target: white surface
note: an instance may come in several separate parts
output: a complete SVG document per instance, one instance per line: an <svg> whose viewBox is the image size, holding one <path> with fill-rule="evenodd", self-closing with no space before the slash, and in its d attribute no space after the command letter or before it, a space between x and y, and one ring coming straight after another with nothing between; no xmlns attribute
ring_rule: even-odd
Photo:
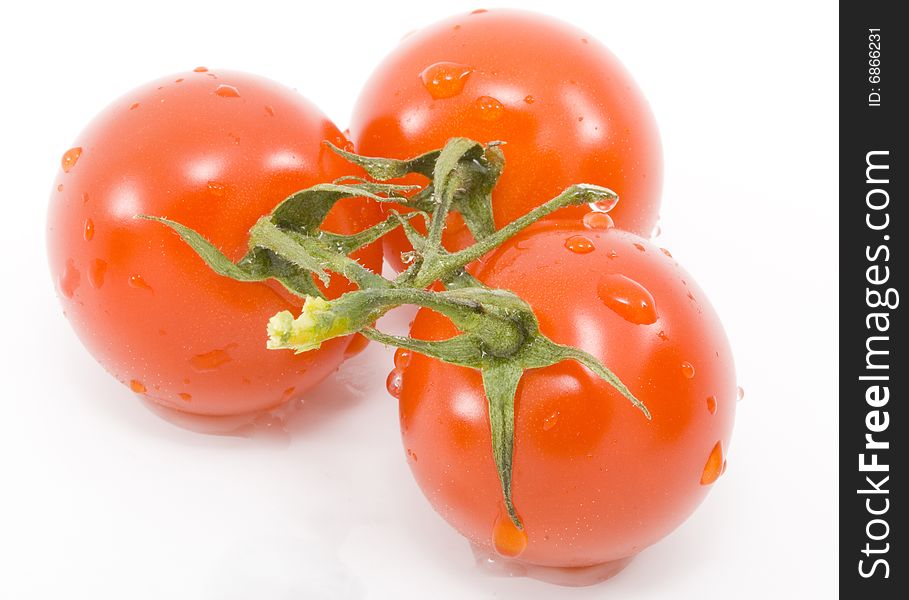
<svg viewBox="0 0 909 600"><path fill-rule="evenodd" d="M565 589L532 580L488 577L477 569L466 543L435 515L411 479L399 440L396 405L383 389L390 353L373 346L315 391L282 440L211 437L182 431L155 417L86 355L62 315L44 265L44 209L59 158L84 124L110 100L146 80L199 65L257 72L298 88L344 127L360 84L404 32L474 6L462 2L364 3L355 12L347 2L277 4L262 0L233 7L213 2L110 3L68 2L55 7L19 1L5 8L0 30L0 170L3 186L3 293L0 299L3 404L0 440L0 598L263 599L408 598L828 598L835 595L837 520L836 504L837 6L819 2L767 2L759 6L722 2L521 2L580 25L620 55L646 93L662 127L666 170L661 242L697 277L726 323L746 396L739 409L728 471L696 514L671 536L645 552L612 581L591 588Z"/></svg>

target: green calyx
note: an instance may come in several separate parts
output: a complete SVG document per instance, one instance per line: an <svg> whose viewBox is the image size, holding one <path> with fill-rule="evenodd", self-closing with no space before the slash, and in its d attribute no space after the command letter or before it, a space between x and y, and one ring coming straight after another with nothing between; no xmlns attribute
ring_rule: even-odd
<svg viewBox="0 0 909 600"><path fill-rule="evenodd" d="M444 148L406 160L359 156L325 143L339 155L364 169L375 181L350 177L305 189L286 198L251 228L248 253L233 263L211 243L192 229L162 217L142 216L170 227L217 273L242 282L275 279L305 301L299 316L283 310L267 322L267 348L305 352L319 348L322 342L359 332L371 340L418 352L441 361L481 371L488 404L492 451L500 480L504 504L514 525L523 528L513 503L514 401L520 379L526 369L542 368L566 360L575 360L609 383L650 420L648 408L599 360L578 348L556 344L542 334L530 305L510 291L488 288L468 273L465 267L528 226L563 207L616 199L614 192L600 186L577 184L498 230L493 222L491 193L506 164L499 143L482 144L463 138L452 138ZM429 341L385 334L372 325L389 310L407 303L438 312L450 319L460 333L447 340ZM332 206L343 198L360 197L379 202L393 202L412 211L400 214L392 210L386 220L353 235L339 235L320 229ZM349 255L400 226L412 246L408 268L391 280L369 270ZM459 212L476 241L472 246L449 253L441 243L446 219L450 212ZM326 299L316 282L327 285L334 274L343 277L359 288L334 299ZM429 180L425 186L405 186L387 182L415 172ZM425 236L411 223L421 218L425 225ZM438 283L443 287L438 291L428 289Z"/></svg>

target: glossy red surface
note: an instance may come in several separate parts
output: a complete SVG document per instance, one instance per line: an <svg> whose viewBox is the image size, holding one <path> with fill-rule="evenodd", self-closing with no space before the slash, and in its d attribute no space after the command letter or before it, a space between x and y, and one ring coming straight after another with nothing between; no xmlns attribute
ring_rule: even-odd
<svg viewBox="0 0 909 600"><path fill-rule="evenodd" d="M526 545L517 560L552 567L584 567L629 558L675 529L699 505L722 470L722 448L728 448L736 408L737 392L733 360L721 323L701 290L677 262L646 241L616 229L591 231L577 222L543 224L516 237L477 267L476 274L488 285L513 290L533 307L543 333L557 343L576 345L598 357L653 413L650 421L611 386L574 361L524 372L515 401L514 504L526 528ZM479 372L414 354L403 372L400 400L401 432L415 479L438 512L473 543L490 549L501 544L514 555L516 533L500 526L501 493L492 454L487 405ZM457 332L448 320L424 308L413 322L412 336L427 339L444 339ZM603 301L611 286L624 298L645 290L647 303L631 310ZM594 247L589 253L576 253L565 247L566 238L583 233ZM686 363L694 367L694 376L682 366Z"/></svg>
<svg viewBox="0 0 909 600"><path fill-rule="evenodd" d="M498 9L455 16L407 35L395 50L382 61L364 87L355 108L349 132L358 152L362 154L406 158L444 145L451 136L469 137L480 142L505 141L506 169L493 195L495 220L500 227L576 183L600 184L615 190L622 199L611 214L617 226L648 237L657 220L662 182L661 146L655 120L642 93L620 62L604 45L573 26L530 12ZM386 256L392 265L401 268L400 252L411 249L399 231L386 238ZM586 209L581 207L560 210L559 216L580 218ZM464 226L459 217L450 223L450 233L455 233ZM445 239L451 249L456 243L452 235Z"/></svg>
<svg viewBox="0 0 909 600"><path fill-rule="evenodd" d="M85 346L108 371L138 394L175 410L207 415L233 415L273 408L303 393L341 364L352 338L333 340L316 351L298 355L266 350L266 322L271 315L286 308L295 312L302 302L275 283L239 283L216 275L171 230L158 223L134 218L141 214L167 217L196 229L235 261L245 253L248 228L292 192L353 172L351 168L320 144L325 139L344 145L343 135L318 109L294 91L261 77L233 72L198 70L157 80L127 94L106 108L81 134L61 162L48 213L48 249L50 266L65 313ZM326 229L347 234L379 220L376 207L347 199L335 207L326 222ZM359 253L364 265L379 270L382 250L377 245ZM336 296L347 288L335 277L328 295Z"/></svg>

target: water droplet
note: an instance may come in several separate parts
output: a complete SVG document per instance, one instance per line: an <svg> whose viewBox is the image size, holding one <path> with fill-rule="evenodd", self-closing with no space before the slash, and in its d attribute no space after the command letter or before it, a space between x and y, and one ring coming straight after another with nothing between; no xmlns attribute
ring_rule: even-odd
<svg viewBox="0 0 909 600"><path fill-rule="evenodd" d="M404 348L398 348L394 354L394 364L397 369L404 369L409 366L413 358L413 354L411 350Z"/></svg>
<svg viewBox="0 0 909 600"><path fill-rule="evenodd" d="M462 90L472 70L470 67L457 63L449 62L439 62L431 65L423 70L420 74L421 79L426 89L434 99L441 99L448 98L458 95Z"/></svg>
<svg viewBox="0 0 909 600"><path fill-rule="evenodd" d="M81 155L82 151L82 147L75 147L66 151L62 157L61 161L61 165L64 172L68 173L76 164Z"/></svg>
<svg viewBox="0 0 909 600"><path fill-rule="evenodd" d="M130 286L136 289L141 289L149 291L153 291L152 287L143 279L141 275L136 274L129 277L128 282Z"/></svg>
<svg viewBox="0 0 909 600"><path fill-rule="evenodd" d="M744 391L743 387L739 386L737 388L737 401L741 401L744 397L745 392Z"/></svg>
<svg viewBox="0 0 909 600"><path fill-rule="evenodd" d="M89 218L87 218L84 223L83 232L83 236L85 241L89 241L93 238L94 234L94 226L93 221Z"/></svg>
<svg viewBox="0 0 909 600"><path fill-rule="evenodd" d="M63 184L62 183L57 185L56 189L58 192L62 192L64 188Z"/></svg>
<svg viewBox="0 0 909 600"><path fill-rule="evenodd" d="M580 116L577 118L578 122L583 122L584 118L583 116Z"/></svg>
<svg viewBox="0 0 909 600"><path fill-rule="evenodd" d="M651 238L655 238L661 235L662 232L660 224L656 224L653 228L651 232Z"/></svg>
<svg viewBox="0 0 909 600"><path fill-rule="evenodd" d="M517 528L511 520L503 506L500 510L493 527L493 546L497 553L502 556L512 558L519 556L525 550L527 543L527 537L526 530Z"/></svg>
<svg viewBox="0 0 909 600"><path fill-rule="evenodd" d="M707 408L710 414L715 414L717 409L717 400L715 396L712 395L707 398Z"/></svg>
<svg viewBox="0 0 909 600"><path fill-rule="evenodd" d="M268 105L265 106L265 111L268 116L275 116L275 110L272 106Z"/></svg>
<svg viewBox="0 0 909 600"><path fill-rule="evenodd" d="M144 394L147 390L146 386L141 382L137 380L132 379L129 384L131 390L136 393L140 394Z"/></svg>
<svg viewBox="0 0 909 600"><path fill-rule="evenodd" d="M709 485L715 482L722 473L724 460L723 453L722 444L718 441L710 452L700 480L701 485Z"/></svg>
<svg viewBox="0 0 909 600"><path fill-rule="evenodd" d="M99 259L94 259L91 264L89 270L89 281L91 286L95 289L99 289L103 286L105 274L108 266L105 260Z"/></svg>
<svg viewBox="0 0 909 600"><path fill-rule="evenodd" d="M175 80L175 83L180 83L184 81L184 78L179 78Z"/></svg>
<svg viewBox="0 0 909 600"><path fill-rule="evenodd" d="M222 97L229 98L235 98L240 97L239 90L234 86L229 85L225 84L220 84L216 89L214 93Z"/></svg>
<svg viewBox="0 0 909 600"><path fill-rule="evenodd" d="M555 427L558 421L560 414L558 410L556 410L549 415L543 419L542 429L545 431L548 431Z"/></svg>
<svg viewBox="0 0 909 600"><path fill-rule="evenodd" d="M618 254L615 250L611 250L607 253L607 257L611 259L617 258Z"/></svg>
<svg viewBox="0 0 909 600"><path fill-rule="evenodd" d="M595 202L588 203L590 210L597 212L610 212L618 204L619 198L616 196Z"/></svg>
<svg viewBox="0 0 909 600"><path fill-rule="evenodd" d="M645 246L643 244L637 243L633 243L634 247L641 252L645 252L646 250Z"/></svg>
<svg viewBox="0 0 909 600"><path fill-rule="evenodd" d="M207 68L203 66L199 66L194 69L194 72L200 73L204 73L208 71L208 68Z"/></svg>
<svg viewBox="0 0 909 600"><path fill-rule="evenodd" d="M586 254L592 252L595 248L593 242L585 236L577 235L568 238L563 246L572 252L580 254Z"/></svg>
<svg viewBox="0 0 909 600"><path fill-rule="evenodd" d="M658 338L662 340L662 341L666 341L669 339L667 334L662 330L660 330L658 334L657 333Z"/></svg>
<svg viewBox="0 0 909 600"><path fill-rule="evenodd" d="M487 10L489 9L484 9L480 8L482 9L476 9L470 12L471 15L481 14L489 11Z"/></svg>
<svg viewBox="0 0 909 600"><path fill-rule="evenodd" d="M232 361L232 359L225 349L216 349L211 351L193 356L190 360L190 364L196 371L203 372L212 371L218 369L219 367Z"/></svg>
<svg viewBox="0 0 909 600"><path fill-rule="evenodd" d="M354 147L353 143L349 140L348 136L350 135L349 129L343 132L343 134L334 136L332 143L337 147L349 152L354 152Z"/></svg>
<svg viewBox="0 0 909 600"><path fill-rule="evenodd" d="M582 220L584 226L590 229L598 229L602 230L609 229L614 227L614 222L610 215L604 212L592 211L585 214Z"/></svg>
<svg viewBox="0 0 909 600"><path fill-rule="evenodd" d="M627 321L637 324L653 324L657 319L654 299L650 292L639 283L623 275L615 273L604 275L598 283L597 290L598 297L605 305Z"/></svg>
<svg viewBox="0 0 909 600"><path fill-rule="evenodd" d="M210 193L216 196L220 197L224 195L226 188L225 184L213 181L210 181L207 183L207 187Z"/></svg>
<svg viewBox="0 0 909 600"><path fill-rule="evenodd" d="M129 110L134 110L140 106L140 103L138 102L134 102L129 106Z"/></svg>
<svg viewBox="0 0 909 600"><path fill-rule="evenodd" d="M475 106L481 119L487 121L494 121L499 119L503 116L505 111L504 107L499 100L490 96L479 96L475 102Z"/></svg>
<svg viewBox="0 0 909 600"><path fill-rule="evenodd" d="M178 394L181 399L186 402L190 402L192 398L191 394L184 392L182 392Z"/></svg>
<svg viewBox="0 0 909 600"><path fill-rule="evenodd" d="M584 44L588 44L589 42L587 38L581 38L580 42L581 41Z"/></svg>
<svg viewBox="0 0 909 600"><path fill-rule="evenodd" d="M62 294L67 298L72 298L80 283L80 272L76 268L72 259L68 259L65 266L64 271L58 280L58 286Z"/></svg>
<svg viewBox="0 0 909 600"><path fill-rule="evenodd" d="M534 96L530 95L526 95L523 99L525 103L529 104L533 104L535 100Z"/></svg>
<svg viewBox="0 0 909 600"><path fill-rule="evenodd" d="M408 457L409 458L415 462L418 460L417 455L412 449L408 448L407 447L406 452L406 453Z"/></svg>
<svg viewBox="0 0 909 600"><path fill-rule="evenodd" d="M81 197L82 197L83 206L87 204L89 200L89 196L87 192L84 192Z"/></svg>
<svg viewBox="0 0 909 600"><path fill-rule="evenodd" d="M672 253L671 255L670 251L665 248L660 248L660 251L665 255L670 258L672 258Z"/></svg>
<svg viewBox="0 0 909 600"><path fill-rule="evenodd" d="M389 374L386 381L386 387L390 395L395 398L399 398L401 393L403 382L403 373L401 369L395 368Z"/></svg>
<svg viewBox="0 0 909 600"><path fill-rule="evenodd" d="M680 366L683 374L685 378L690 379L694 378L695 374L695 370L694 366L690 363L686 361L687 362L682 362Z"/></svg>

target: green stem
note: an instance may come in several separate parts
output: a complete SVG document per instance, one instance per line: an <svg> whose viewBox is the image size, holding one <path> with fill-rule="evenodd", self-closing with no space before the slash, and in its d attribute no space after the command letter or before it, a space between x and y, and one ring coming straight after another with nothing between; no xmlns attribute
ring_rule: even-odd
<svg viewBox="0 0 909 600"><path fill-rule="evenodd" d="M574 347L560 345L565 359L573 360L580 363L592 371L599 377L607 382L633 404L637 408L641 411L648 420L652 420L652 416L649 410L642 401L638 399L616 375L609 369L602 364L597 358L586 352Z"/></svg>
<svg viewBox="0 0 909 600"><path fill-rule="evenodd" d="M496 248L522 230L543 218L564 207L590 203L615 198L616 194L609 189L593 185L582 184L571 186L557 196L513 221L501 229L461 251L438 257L432 265L424 262L423 269L414 277L413 286L424 287L437 280L445 281L465 266Z"/></svg>
<svg viewBox="0 0 909 600"><path fill-rule="evenodd" d="M436 204L424 246L423 257L423 267L434 264L438 251L441 246L442 234L446 224L446 220L456 194L465 194L463 187L467 176L461 161L473 153L482 152L482 147L472 140L461 138L454 138L447 143L439 155L434 168L433 177L434 199Z"/></svg>
<svg viewBox="0 0 909 600"><path fill-rule="evenodd" d="M457 358L457 364L476 364L477 357L501 358L514 355L524 343L529 334L533 334L517 313L526 305L513 294L482 288L469 288L436 292L421 289L388 287L356 290L343 295L336 300L308 302L304 307L302 320L283 316L272 324L270 334L273 339L271 348L285 348L303 351L313 349L326 340L351 334L368 326L393 308L409 304L431 309L449 318L459 330L468 334L473 345L468 355Z"/></svg>
<svg viewBox="0 0 909 600"><path fill-rule="evenodd" d="M484 391L487 398L494 461L496 465L506 510L512 522L519 530L524 528L515 510L512 493L514 441L514 400L519 382L524 372L524 367L516 362L503 362L483 370L483 379Z"/></svg>
<svg viewBox="0 0 909 600"><path fill-rule="evenodd" d="M382 276L371 271L346 255L335 252L331 247L315 238L294 232L283 230L273 223L270 218L265 217L259 220L250 231L251 244L266 248L289 261L305 269L315 272L327 286L328 280L326 269L340 274L362 288L386 288L393 285Z"/></svg>
<svg viewBox="0 0 909 600"><path fill-rule="evenodd" d="M348 255L363 247L376 241L392 230L404 224L409 220L421 215L418 213L409 213L401 215L393 211L391 215L381 222L357 233L348 235L337 234L320 230L316 238L334 248L337 253Z"/></svg>
<svg viewBox="0 0 909 600"><path fill-rule="evenodd" d="M433 214L426 240L423 245L423 260L421 264L425 265L434 262L438 253L438 249L441 245L441 240L445 225L446 218L450 210L452 202L452 195L443 193L438 200L438 204Z"/></svg>
<svg viewBox="0 0 909 600"><path fill-rule="evenodd" d="M389 346L407 349L450 364L472 368L483 360L483 352L469 334L461 334L445 340L433 341L420 340L411 337L390 335L370 327L359 332L370 340Z"/></svg>

